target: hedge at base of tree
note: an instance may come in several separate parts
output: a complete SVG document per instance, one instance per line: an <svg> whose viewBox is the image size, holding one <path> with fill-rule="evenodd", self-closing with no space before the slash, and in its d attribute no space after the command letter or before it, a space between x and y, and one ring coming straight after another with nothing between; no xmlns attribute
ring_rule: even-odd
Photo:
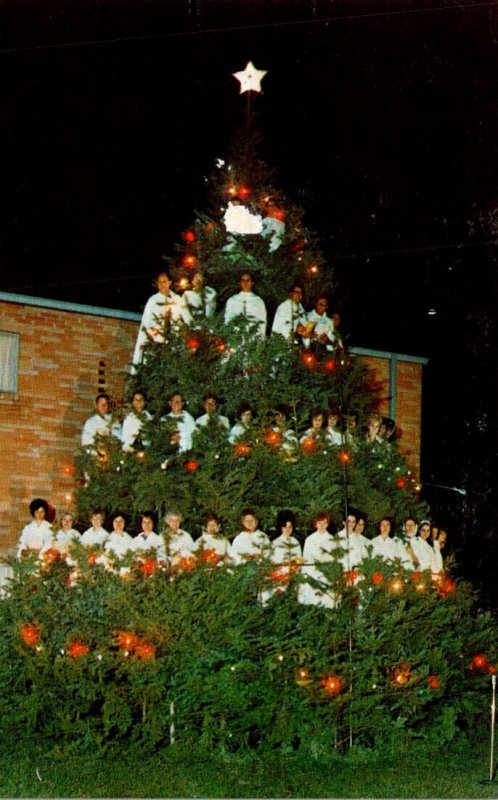
<svg viewBox="0 0 498 800"><path fill-rule="evenodd" d="M213 750L304 750L316 756L354 744L371 748L401 748L420 740L432 744L452 739L458 730L470 729L488 712L490 679L498 653L496 629L489 614L473 615L473 595L468 585L447 579L435 585L428 574L408 573L373 560L362 564L360 573L342 573L339 563L322 565L338 604L334 609L300 605L296 600L299 572L284 580L274 566L259 561L233 568L186 560L173 569L122 561L122 574L107 571L80 549L78 576L63 561L48 562L34 574L32 559L17 565L10 595L0 602L0 718L6 735L20 729L94 748L115 740L140 741L149 746L193 742ZM265 589L271 594L265 605L260 600Z"/></svg>

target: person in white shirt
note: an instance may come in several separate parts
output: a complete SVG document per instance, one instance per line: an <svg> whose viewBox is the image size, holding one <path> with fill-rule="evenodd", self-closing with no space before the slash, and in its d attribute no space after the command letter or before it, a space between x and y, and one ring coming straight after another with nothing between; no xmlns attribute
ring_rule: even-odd
<svg viewBox="0 0 498 800"><path fill-rule="evenodd" d="M311 426L304 432L299 441L305 452L317 452L327 444L327 438L324 426L324 413L319 409L314 409L311 414Z"/></svg>
<svg viewBox="0 0 498 800"><path fill-rule="evenodd" d="M231 545L226 537L221 534L221 526L219 517L214 514L208 514L205 518L203 531L201 535L195 542L195 551L202 560L203 555L210 552L221 560L226 560L231 559L232 550Z"/></svg>
<svg viewBox="0 0 498 800"><path fill-rule="evenodd" d="M128 415L124 418L121 433L122 449L129 452L134 450L137 445L146 446L147 442L143 441L140 436L143 425L152 419L151 414L145 409L146 401L144 393L136 390L133 394L131 403L132 409Z"/></svg>
<svg viewBox="0 0 498 800"><path fill-rule="evenodd" d="M162 417L162 421L169 420L174 420L176 427L176 431L173 435L173 439L178 445L178 452L181 453L190 450L192 446L192 435L196 429L196 424L190 413L184 410L185 400L180 392L174 392L169 399L169 404L171 411L166 416Z"/></svg>
<svg viewBox="0 0 498 800"><path fill-rule="evenodd" d="M257 515L253 510L248 508L244 510L241 515L241 524L243 529L234 539L232 543L232 556L235 563L240 564L245 562L250 559L256 559L269 557L271 553L271 548L270 541L267 535L258 528L259 522Z"/></svg>
<svg viewBox="0 0 498 800"><path fill-rule="evenodd" d="M369 416L367 423L367 427L366 442L372 445L378 444L382 444L384 440L380 434L380 429L382 422L382 418L380 414L374 413Z"/></svg>
<svg viewBox="0 0 498 800"><path fill-rule="evenodd" d="M182 298L182 302L187 309L193 321L193 327L198 326L204 320L213 316L216 308L216 301L217 293L212 287L204 285L204 277L202 273L197 271L193 276L191 281L192 288L184 291Z"/></svg>
<svg viewBox="0 0 498 800"><path fill-rule="evenodd" d="M192 555L194 548L194 542L192 537L188 532L181 529L182 515L178 512L170 509L165 515L164 521L166 526L164 536L166 554L174 563L183 558Z"/></svg>
<svg viewBox="0 0 498 800"><path fill-rule="evenodd" d="M74 516L69 512L65 512L60 518L60 530L56 533L54 545L57 550L62 553L67 553L69 550L72 543L81 543L81 535L74 527Z"/></svg>
<svg viewBox="0 0 498 800"><path fill-rule="evenodd" d="M228 418L220 414L218 410L219 404L218 398L213 393L205 395L203 403L205 412L203 415L198 417L195 421L197 428L200 428L215 424L221 426L227 430L230 430L230 423Z"/></svg>
<svg viewBox="0 0 498 800"><path fill-rule="evenodd" d="M253 413L252 407L247 403L243 403L238 407L236 416L238 420L231 429L229 434L228 441L233 444L240 440L247 441L250 430Z"/></svg>
<svg viewBox="0 0 498 800"><path fill-rule="evenodd" d="M280 335L289 340L293 340L296 334L303 335L306 331L307 316L301 302L303 294L303 288L298 284L293 284L289 291L289 297L278 306L276 310L272 326L272 332Z"/></svg>
<svg viewBox="0 0 498 800"><path fill-rule="evenodd" d="M141 514L141 532L133 540L135 552L140 555L154 555L159 560L166 560L166 555L164 538L161 534L157 534L154 530L154 515L150 512L145 512Z"/></svg>
<svg viewBox="0 0 498 800"><path fill-rule="evenodd" d="M273 563L278 564L284 564L302 559L302 549L298 539L292 535L296 525L296 518L292 511L280 511L277 516L277 520L276 527L279 534L271 543L271 553L270 558Z"/></svg>
<svg viewBox="0 0 498 800"><path fill-rule="evenodd" d="M325 346L327 350L333 350L335 341L334 328L333 320L327 316L328 301L326 297L321 295L316 298L314 309L307 314L308 330L312 324L312 329L303 340L305 347L309 347L311 342L317 342Z"/></svg>
<svg viewBox="0 0 498 800"><path fill-rule="evenodd" d="M241 274L239 283L241 291L228 299L226 305L224 319L225 325L239 317L243 317L248 322L257 326L256 330L259 336L263 338L266 332L267 314L266 307L262 298L252 292L254 281L251 273L246 271Z"/></svg>
<svg viewBox="0 0 498 800"><path fill-rule="evenodd" d="M276 404L275 409L274 424L271 430L280 435L279 438L275 443L275 450L281 450L287 453L292 453L296 451L298 447L298 439L296 433L289 425L289 417L291 412L290 407L286 404ZM270 437L270 444L272 444Z"/></svg>
<svg viewBox="0 0 498 800"><path fill-rule="evenodd" d="M85 546L103 546L105 543L109 535L108 531L103 528L104 518L104 513L98 510L91 511L90 517L91 527L84 532L81 537L81 544Z"/></svg>
<svg viewBox="0 0 498 800"><path fill-rule="evenodd" d="M121 431L120 426L112 421L112 416L109 412L110 398L107 393L101 392L95 397L95 407L96 413L85 421L81 436L81 446L93 448L96 436L106 436L113 435L120 439Z"/></svg>
<svg viewBox="0 0 498 800"><path fill-rule="evenodd" d="M338 600L335 594L330 588L330 582L316 564L331 562L336 560L341 561L337 551L340 544L329 532L330 517L326 512L321 512L316 515L314 522L316 530L306 538L303 550L303 557L305 564L302 569L302 573L305 578L312 578L311 582L305 581L299 586L298 599L301 604L318 605L327 608L335 608Z"/></svg>
<svg viewBox="0 0 498 800"><path fill-rule="evenodd" d="M360 562L369 557L371 542L363 534L366 523L365 517L359 512L348 508L348 515L342 530L338 532L337 537L347 544L348 550L346 558L347 564L347 569L354 569Z"/></svg>
<svg viewBox="0 0 498 800"><path fill-rule="evenodd" d="M384 560L390 563L394 563L400 561L405 569L413 569L413 563L404 546L403 542L397 537L391 537L390 535L393 525L391 518L385 517L380 520L378 526L379 534L371 540L372 551L371 552L372 558L379 556Z"/></svg>
<svg viewBox="0 0 498 800"><path fill-rule="evenodd" d="M437 576L444 572L444 565L442 553L447 541L447 533L446 529L435 527L437 526L431 526L431 534L432 544L434 551L434 557L433 576Z"/></svg>
<svg viewBox="0 0 498 800"><path fill-rule="evenodd" d="M109 535L104 545L104 550L106 554L119 558L123 558L127 554L133 552L135 548L133 537L125 531L126 521L124 515L120 513L116 513L112 519L113 530Z"/></svg>
<svg viewBox="0 0 498 800"><path fill-rule="evenodd" d="M36 552L40 555L52 546L53 532L50 524L46 518L49 510L48 502L41 498L36 498L30 503L29 510L33 518L32 522L24 526L19 540L17 552L17 559L32 552Z"/></svg>
<svg viewBox="0 0 498 800"><path fill-rule="evenodd" d="M325 430L326 438L331 445L336 446L341 446L343 442L343 436L339 427L338 426L340 415L338 410L334 408L329 408L326 413L326 418L327 424Z"/></svg>
<svg viewBox="0 0 498 800"><path fill-rule="evenodd" d="M419 564L418 569L423 571L426 570L436 571L436 556L434 548L431 541L431 524L429 520L422 520L418 527L418 535L412 545L417 557Z"/></svg>
<svg viewBox="0 0 498 800"><path fill-rule="evenodd" d="M192 325L192 318L187 306L183 303L180 296L171 291L172 281L168 272L163 271L157 276L156 283L158 292L150 297L145 306L132 360L132 365L137 366L143 361L144 353L147 343L163 344L170 326L178 329L181 324Z"/></svg>

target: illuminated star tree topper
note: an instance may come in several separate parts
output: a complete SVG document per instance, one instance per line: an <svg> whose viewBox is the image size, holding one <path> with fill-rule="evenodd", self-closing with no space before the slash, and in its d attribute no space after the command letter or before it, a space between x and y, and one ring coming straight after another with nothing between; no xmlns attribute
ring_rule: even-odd
<svg viewBox="0 0 498 800"><path fill-rule="evenodd" d="M249 91L261 92L261 81L267 73L266 71L256 69L252 62L249 61L244 71L233 73L233 75L240 83L240 94Z"/></svg>

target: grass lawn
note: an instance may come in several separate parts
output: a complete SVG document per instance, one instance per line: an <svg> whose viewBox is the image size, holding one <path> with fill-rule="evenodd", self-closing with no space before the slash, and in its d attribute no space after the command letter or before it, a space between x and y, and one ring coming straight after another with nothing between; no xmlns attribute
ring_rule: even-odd
<svg viewBox="0 0 498 800"><path fill-rule="evenodd" d="M474 745L449 745L437 753L433 751L398 757L356 753L340 757L332 752L331 757L308 760L301 755L257 757L252 755L214 755L182 750L178 745L148 756L136 748L119 747L101 756L66 753L40 742L33 743L24 740L15 743L4 741L0 746L0 795L4 797L215 797L283 797L462 798L497 798L498 783L482 784L489 776L489 747L486 740Z"/></svg>

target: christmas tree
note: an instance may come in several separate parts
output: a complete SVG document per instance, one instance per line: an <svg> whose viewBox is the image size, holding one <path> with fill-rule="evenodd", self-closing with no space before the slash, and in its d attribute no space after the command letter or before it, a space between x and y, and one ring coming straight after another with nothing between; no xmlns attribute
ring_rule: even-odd
<svg viewBox="0 0 498 800"><path fill-rule="evenodd" d="M163 560L129 553L115 560L80 544L71 546L68 560L56 549L12 563L16 573L8 596L0 604L0 679L5 688L0 714L5 729L27 728L50 737L70 737L91 748L129 737L154 745L180 741L182 748L194 743L226 751L240 748L302 750L314 757L351 746L404 748L420 740L434 746L469 728L486 709L486 685L495 674L498 651L496 630L489 614L473 615L473 590L443 574L434 582L429 572L406 571L400 563L370 557L351 570L338 557L320 565L329 607L299 603L299 591L305 582L296 564L274 565L264 557L233 566L206 549L204 556ZM128 392L146 395L149 417L139 413L140 431L126 449L116 437L102 436L77 456L82 480L77 500L81 517L92 508L129 513L132 526L142 511L180 510L193 534L199 532L207 512L219 515L225 534L236 535L243 508L253 508L263 528L270 530L280 509L294 511L304 536L317 512L327 510L338 527L351 507L360 508L372 523L389 514L399 522L407 515L424 513L406 465L392 444L351 431L345 420L355 418L361 432L378 400L371 376L360 360L350 356L337 335L323 340L306 327L276 334L245 308L231 316L225 312L243 274L266 304L269 320L296 285L302 286L306 306L333 290L333 277L311 232L304 226L303 213L272 185L271 174L259 156L250 116L225 162L218 161L213 175L211 204L185 232L167 267L177 290L184 293L183 321L164 314L152 321L157 332L145 338L128 378ZM335 440L326 439L323 428L307 430L315 411L342 420ZM241 408L253 409L252 422L229 437L223 413L234 419ZM206 407L205 425L186 431L182 397L196 417ZM168 416L168 398L179 408L177 417Z"/></svg>

